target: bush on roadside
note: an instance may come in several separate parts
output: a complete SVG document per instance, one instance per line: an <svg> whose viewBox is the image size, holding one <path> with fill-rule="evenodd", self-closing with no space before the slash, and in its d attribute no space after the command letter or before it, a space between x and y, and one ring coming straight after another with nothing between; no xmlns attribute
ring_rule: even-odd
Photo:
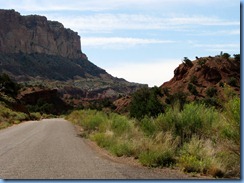
<svg viewBox="0 0 244 183"><path fill-rule="evenodd" d="M66 118L77 124L81 125L89 138L96 142L100 146L106 149L116 156L131 156L138 160L143 165L151 167L177 166L187 172L197 172L203 174L211 175L214 177L236 177L240 176L240 98L234 95L229 95L230 92L227 92L228 99L226 103L221 105L224 107L221 111L213 107L207 106L199 102L185 104L181 110L179 107L168 107L165 112L160 114L156 117L145 117L141 119L131 119L127 117L112 113L107 113L90 110L78 111L73 112Z"/></svg>
<svg viewBox="0 0 244 183"><path fill-rule="evenodd" d="M175 164L176 161L176 157L177 147L179 143L179 139L178 138L174 138L170 132L162 133L164 132L160 132L152 139L148 139L147 142L149 143L145 143L144 146L146 147L139 155L139 160L143 165L151 167L163 167L167 166L168 167Z"/></svg>
<svg viewBox="0 0 244 183"><path fill-rule="evenodd" d="M206 174L210 174L211 172L213 176L217 176L221 177L224 175L224 171L222 168L222 164L218 160L216 157L217 151L216 153L215 149L212 144L211 140L203 140L196 136L194 136L191 140L190 142L184 144L183 148L180 151L180 156L178 162L178 166L187 172L196 172Z"/></svg>
<svg viewBox="0 0 244 183"><path fill-rule="evenodd" d="M26 114L21 112L17 112L10 109L1 104L0 105L0 128L5 128L12 125L13 124L17 124L23 121L25 121L29 120L29 116Z"/></svg>

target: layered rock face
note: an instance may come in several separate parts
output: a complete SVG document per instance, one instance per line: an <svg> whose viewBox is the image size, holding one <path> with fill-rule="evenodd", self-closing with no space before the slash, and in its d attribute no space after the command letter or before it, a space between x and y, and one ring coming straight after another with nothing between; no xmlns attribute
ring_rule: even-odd
<svg viewBox="0 0 244 183"><path fill-rule="evenodd" d="M54 21L48 21L46 17L42 16L33 15L29 16L22 16L17 12L13 10L0 10L0 53L18 53L22 52L27 54L34 53L44 53L50 55L57 55L68 58L79 58L83 56L81 52L80 40L80 36L75 32L69 29L64 28L64 27L61 23Z"/></svg>
<svg viewBox="0 0 244 183"><path fill-rule="evenodd" d="M70 99L69 102L77 103L81 101L96 100L107 98L115 98L121 95L126 95L144 86L140 84L127 82L123 79L116 78L107 73L104 69L98 67L88 60L85 54L81 52L80 40L80 36L75 32L64 27L61 23L54 21L49 21L46 17L34 15L22 16L17 12L13 10L0 10L0 73L6 73L14 80L22 83L28 91L28 87L40 87L40 89L47 88L56 89L60 96L66 100ZM38 98L44 99L37 93ZM31 100L34 100L32 96Z"/></svg>

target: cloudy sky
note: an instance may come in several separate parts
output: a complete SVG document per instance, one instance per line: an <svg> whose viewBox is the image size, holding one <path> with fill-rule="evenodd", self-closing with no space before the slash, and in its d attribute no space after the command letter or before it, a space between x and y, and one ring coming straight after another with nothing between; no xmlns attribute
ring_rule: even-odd
<svg viewBox="0 0 244 183"><path fill-rule="evenodd" d="M222 51L232 54L240 53L240 1L238 0L142 0L60 0L0 0L0 9L14 9L23 15L36 14L45 16L50 20L55 20L59 21L66 27L78 32L81 37L81 42L82 50L92 62L114 76L124 78L129 81L159 86L172 78L174 69L180 64L184 56L193 59L197 56L214 56L218 54Z"/></svg>

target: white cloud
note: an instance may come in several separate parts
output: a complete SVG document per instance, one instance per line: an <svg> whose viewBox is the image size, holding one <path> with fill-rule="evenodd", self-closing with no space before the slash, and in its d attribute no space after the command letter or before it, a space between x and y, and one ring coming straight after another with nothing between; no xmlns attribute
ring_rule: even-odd
<svg viewBox="0 0 244 183"><path fill-rule="evenodd" d="M81 37L81 42L82 46L89 47L110 48L108 49L111 49L126 48L138 45L153 44L163 44L174 43L174 41L167 40L149 39L136 38L126 37L83 37L82 39Z"/></svg>
<svg viewBox="0 0 244 183"><path fill-rule="evenodd" d="M189 5L208 6L212 5L225 6L223 5L234 3L233 0L213 0L209 1L195 0L108 0L104 1L100 0L74 0L70 1L66 0L24 0L12 1L0 0L2 8L10 8L10 9L14 8L23 11L58 11L67 10L90 11L97 11L112 10L124 8L127 9L131 9L136 7L138 9L161 9L166 8L170 6L172 7L176 6Z"/></svg>
<svg viewBox="0 0 244 183"><path fill-rule="evenodd" d="M181 62L180 60L173 59L169 59L167 60L155 61L148 63L138 63L128 62L105 68L107 72L117 77L123 78L129 81L134 82L149 84L150 87L156 86L160 86L165 82L170 80L174 75L174 70L178 67Z"/></svg>
<svg viewBox="0 0 244 183"><path fill-rule="evenodd" d="M208 51L214 52L218 52L222 51L224 52L237 51L235 50L240 49L240 44L236 43L225 43L223 44L193 44L194 47L197 47L202 48Z"/></svg>
<svg viewBox="0 0 244 183"><path fill-rule="evenodd" d="M89 33L94 32L111 32L115 30L160 30L181 31L186 30L191 32L193 27L209 26L239 26L240 22L236 21L232 21L221 19L217 17L203 16L193 16L181 15L167 16L167 17L138 14L110 14L96 14L80 16L71 16L69 15L65 16L61 16L58 14L49 14L49 18L57 20L63 23L67 27L71 28L82 33L87 32Z"/></svg>
<svg viewBox="0 0 244 183"><path fill-rule="evenodd" d="M209 31L200 31L193 33L192 34L192 35L205 36L227 36L227 35L231 36L236 35L240 35L240 29L233 29L229 30L225 30Z"/></svg>
<svg viewBox="0 0 244 183"><path fill-rule="evenodd" d="M168 20L169 23L174 25L178 24L185 25L201 25L206 26L204 25L211 26L227 26L240 25L240 22L234 21L229 21L221 19L217 17L203 16L184 16L180 17L176 17L170 18Z"/></svg>

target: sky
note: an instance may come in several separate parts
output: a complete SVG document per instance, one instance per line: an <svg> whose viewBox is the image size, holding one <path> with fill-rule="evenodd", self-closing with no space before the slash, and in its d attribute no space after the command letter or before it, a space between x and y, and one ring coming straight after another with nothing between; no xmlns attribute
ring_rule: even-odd
<svg viewBox="0 0 244 183"><path fill-rule="evenodd" d="M104 69L109 73L116 77L123 78L131 82L147 84L151 87L161 85L172 78L174 69L181 63L184 57L194 60L196 56L200 57L205 56L214 56L220 54L221 51L226 52L232 55L240 53L240 1L237 0L140 0L59 0L0 0L0 9L14 9L24 15L36 14L45 16L50 20L60 21L65 27L73 30L80 35L82 51L86 54L91 62Z"/></svg>

